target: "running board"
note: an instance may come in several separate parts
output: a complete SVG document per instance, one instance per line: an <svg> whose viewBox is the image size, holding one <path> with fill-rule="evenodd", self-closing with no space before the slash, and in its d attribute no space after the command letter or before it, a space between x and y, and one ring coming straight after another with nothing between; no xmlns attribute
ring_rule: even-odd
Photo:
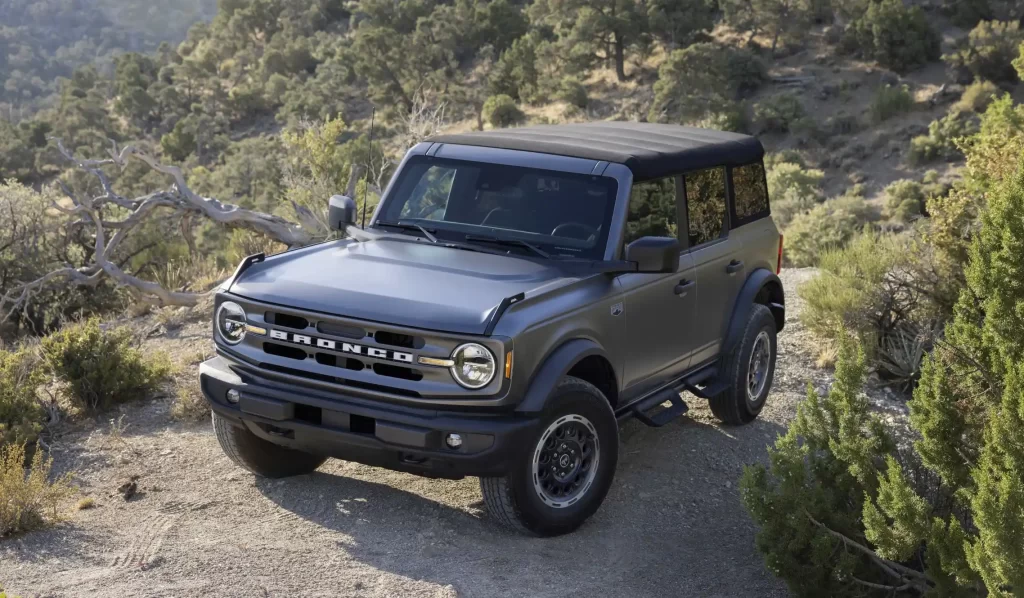
<svg viewBox="0 0 1024 598"><path fill-rule="evenodd" d="M700 398L709 399L723 392L728 389L728 383L717 379L717 368L710 367L684 380L681 390L686 390Z"/></svg>
<svg viewBox="0 0 1024 598"><path fill-rule="evenodd" d="M670 388L658 392L646 399L642 400L630 407L632 414L643 423L651 427L661 427L688 411L688 406L679 395L678 391ZM666 401L670 402L671 406L658 409Z"/></svg>

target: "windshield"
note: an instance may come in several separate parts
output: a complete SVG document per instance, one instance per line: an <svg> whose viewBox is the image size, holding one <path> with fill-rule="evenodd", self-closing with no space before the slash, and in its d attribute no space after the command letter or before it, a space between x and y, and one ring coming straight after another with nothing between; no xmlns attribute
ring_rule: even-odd
<svg viewBox="0 0 1024 598"><path fill-rule="evenodd" d="M523 241L553 256L602 260L618 183L611 178L497 164L439 159L421 156L410 159L402 170L392 192L377 219L378 223L418 224L443 240L475 243L509 241L507 249L531 253Z"/></svg>

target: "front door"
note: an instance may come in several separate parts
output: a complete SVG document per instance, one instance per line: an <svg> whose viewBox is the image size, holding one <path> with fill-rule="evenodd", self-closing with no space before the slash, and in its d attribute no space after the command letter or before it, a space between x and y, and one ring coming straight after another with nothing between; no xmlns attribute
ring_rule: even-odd
<svg viewBox="0 0 1024 598"><path fill-rule="evenodd" d="M729 238L727 206L726 169L722 167L689 173L683 177L690 248L697 283L696 318L692 333L694 337L694 350L691 365L696 366L710 360L719 354L724 333L737 295L746 277L746 264L742 261L743 253L739 240Z"/></svg>
<svg viewBox="0 0 1024 598"><path fill-rule="evenodd" d="M619 276L629 349L624 352L625 356L623 385L632 392L640 393L660 385L683 373L688 366L695 344L691 333L697 306L697 283L691 255L684 252L681 256L678 270L671 274L632 273ZM624 245L644 236L664 236L678 238L678 222L681 209L681 181L679 176L635 183L631 193Z"/></svg>

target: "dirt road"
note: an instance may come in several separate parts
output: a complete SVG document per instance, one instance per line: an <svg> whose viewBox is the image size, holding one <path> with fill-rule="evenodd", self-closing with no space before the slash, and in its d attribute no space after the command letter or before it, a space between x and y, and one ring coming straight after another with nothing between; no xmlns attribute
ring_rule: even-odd
<svg viewBox="0 0 1024 598"><path fill-rule="evenodd" d="M809 380L824 385L828 375L812 366L810 344L798 321L797 284L811 275L806 269L783 272L789 296L788 328L780 338L780 358L773 392L759 421L741 428L719 428L703 401L691 397L691 414L657 430L632 421L622 426L619 469L607 500L596 516L574 535L551 539L531 539L510 534L493 524L485 513L476 479L433 481L332 459L313 475L277 481L260 480L232 465L220 451L209 425L177 425L168 418L169 399L125 407L120 440L105 420L67 433L53 442L57 467L78 469L77 483L98 505L49 530L0 541L0 585L15 595L35 596L470 596L784 596L787 589L766 570L753 545L755 528L739 502L737 481L744 465L765 459L765 449L789 422ZM139 494L127 503L115 490L133 475L138 475ZM207 343L208 325L197 325L179 338L182 343Z"/></svg>

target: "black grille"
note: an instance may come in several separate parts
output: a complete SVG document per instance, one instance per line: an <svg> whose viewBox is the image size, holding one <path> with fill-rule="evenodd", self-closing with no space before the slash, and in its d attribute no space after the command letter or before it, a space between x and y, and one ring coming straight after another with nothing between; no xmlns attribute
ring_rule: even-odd
<svg viewBox="0 0 1024 598"><path fill-rule="evenodd" d="M332 354L324 353L316 353L315 357L317 362L323 365L342 368L356 371L360 371L365 368L364 363L356 359L341 357Z"/></svg>
<svg viewBox="0 0 1024 598"><path fill-rule="evenodd" d="M270 342L263 342L263 348L264 352L273 355L299 360L305 360L307 357L307 352L299 348Z"/></svg>
<svg viewBox="0 0 1024 598"><path fill-rule="evenodd" d="M260 363L258 367L266 370L308 379L343 385L355 388L418 398L421 397L420 393L413 391L376 384L336 377L269 363Z"/></svg>
<svg viewBox="0 0 1024 598"><path fill-rule="evenodd" d="M421 338L415 337L411 335L402 334L385 331L378 331L373 334L374 339L380 344L407 348L421 348L425 345L425 341Z"/></svg>
<svg viewBox="0 0 1024 598"><path fill-rule="evenodd" d="M288 314L272 312L265 312L265 319L269 324L282 327L300 330L305 330L309 325L309 321L305 318Z"/></svg>
<svg viewBox="0 0 1024 598"><path fill-rule="evenodd" d="M330 335L355 339L360 339L366 337L366 331L359 327L337 324L326 322L317 322L316 329L321 333Z"/></svg>
<svg viewBox="0 0 1024 598"><path fill-rule="evenodd" d="M422 380L423 376L421 372L405 367L381 363L376 363L372 366L374 372L379 375L413 381L417 381Z"/></svg>
<svg viewBox="0 0 1024 598"><path fill-rule="evenodd" d="M344 379L334 377L283 366L269 363L261 363L259 367L266 370L325 382L341 384L345 383Z"/></svg>

